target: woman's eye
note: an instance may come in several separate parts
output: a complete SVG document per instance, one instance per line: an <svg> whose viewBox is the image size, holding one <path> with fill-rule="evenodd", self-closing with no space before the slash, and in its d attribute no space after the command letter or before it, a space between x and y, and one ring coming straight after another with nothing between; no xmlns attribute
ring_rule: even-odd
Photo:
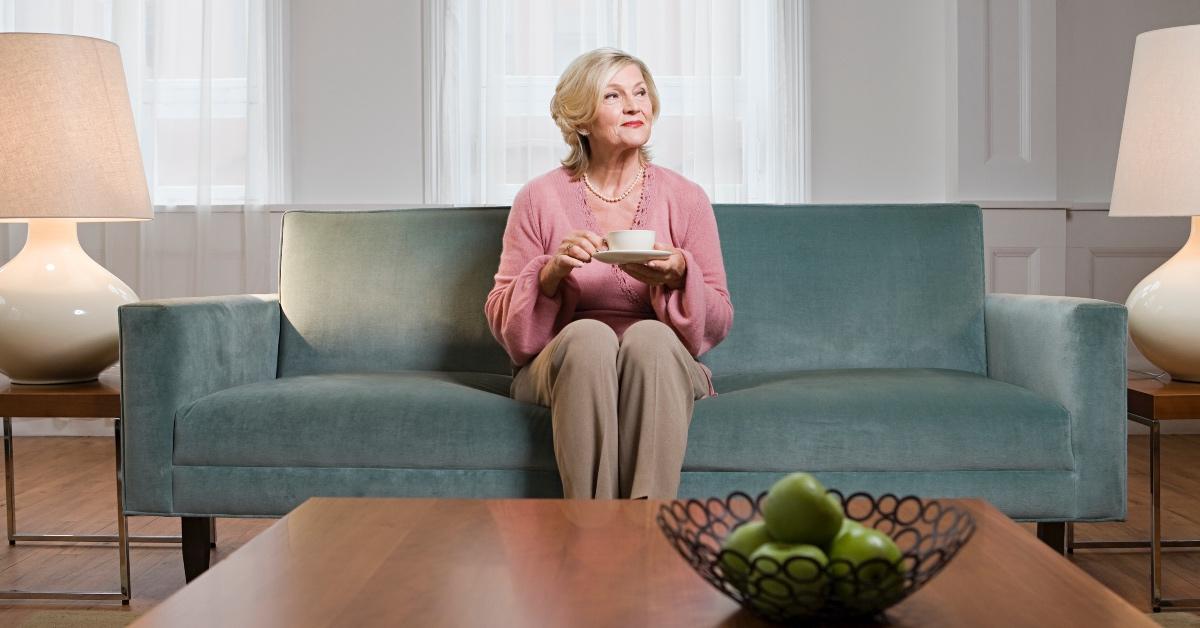
<svg viewBox="0 0 1200 628"><path fill-rule="evenodd" d="M640 96L645 96L647 93L647 91L645 90L641 90L635 95Z"/></svg>
<svg viewBox="0 0 1200 628"><path fill-rule="evenodd" d="M604 96L605 101L606 100L612 100L617 98L617 94L613 93L609 93Z"/></svg>

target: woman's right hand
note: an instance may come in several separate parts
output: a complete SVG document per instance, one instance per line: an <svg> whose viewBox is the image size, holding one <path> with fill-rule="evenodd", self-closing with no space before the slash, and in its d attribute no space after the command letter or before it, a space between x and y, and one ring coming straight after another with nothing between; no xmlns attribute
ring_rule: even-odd
<svg viewBox="0 0 1200 628"><path fill-rule="evenodd" d="M591 261L592 255L604 248L603 238L597 234L588 230L578 230L570 233L557 246L552 257L543 267L539 275L542 291L548 296L553 296L557 291L558 284L575 269Z"/></svg>

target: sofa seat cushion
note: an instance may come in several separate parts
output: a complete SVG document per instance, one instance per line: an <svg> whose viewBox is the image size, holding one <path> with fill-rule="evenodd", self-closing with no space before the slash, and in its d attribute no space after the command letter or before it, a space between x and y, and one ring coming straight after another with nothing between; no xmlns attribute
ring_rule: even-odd
<svg viewBox="0 0 1200 628"><path fill-rule="evenodd" d="M851 471L1046 470L1074 468L1067 409L1026 389L967 372L935 369L852 369L715 377L717 397L696 402L684 470L775 471Z"/></svg>
<svg viewBox="0 0 1200 628"><path fill-rule="evenodd" d="M208 395L181 409L175 418L174 464L191 466L508 469L555 470L548 409L518 402L506 396L511 378L495 374L423 372L312 375L284 378L232 388Z"/></svg>

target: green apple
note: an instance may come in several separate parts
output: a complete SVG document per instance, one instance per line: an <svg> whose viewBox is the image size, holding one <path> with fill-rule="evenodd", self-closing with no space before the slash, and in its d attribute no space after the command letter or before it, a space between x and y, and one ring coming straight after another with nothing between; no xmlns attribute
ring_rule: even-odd
<svg viewBox="0 0 1200 628"><path fill-rule="evenodd" d="M873 612L886 606L899 596L904 584L902 566L898 564L903 556L891 538L881 531L859 525L857 529L849 526L834 540L828 555L831 562L830 571L837 580L834 584L834 596L848 608L866 612ZM852 568L857 569L857 579L851 573Z"/></svg>
<svg viewBox="0 0 1200 628"><path fill-rule="evenodd" d="M811 475L806 473L792 473L777 481L768 492L763 508L763 517L769 532L776 541L827 547L841 529L843 517L841 506L828 498L825 487Z"/></svg>
<svg viewBox="0 0 1200 628"><path fill-rule="evenodd" d="M754 601L761 609L769 612L774 607L789 616L808 614L824 605L826 595L827 579L823 571L828 562L826 555L820 548L812 545L769 542L759 547L751 556L752 569L751 578L757 592Z"/></svg>
<svg viewBox="0 0 1200 628"><path fill-rule="evenodd" d="M831 554L833 548L843 537L859 535L865 532L867 528L860 523L848 517L844 518L842 526L835 538L826 548L827 554Z"/></svg>
<svg viewBox="0 0 1200 628"><path fill-rule="evenodd" d="M745 580L750 570L750 556L763 545L772 541L763 521L750 521L742 524L735 528L725 539L721 548L734 553L722 555L721 562L727 576L735 580Z"/></svg>
<svg viewBox="0 0 1200 628"><path fill-rule="evenodd" d="M844 514L843 506L841 501L837 495L833 493L826 493L826 498L834 507L838 512Z"/></svg>

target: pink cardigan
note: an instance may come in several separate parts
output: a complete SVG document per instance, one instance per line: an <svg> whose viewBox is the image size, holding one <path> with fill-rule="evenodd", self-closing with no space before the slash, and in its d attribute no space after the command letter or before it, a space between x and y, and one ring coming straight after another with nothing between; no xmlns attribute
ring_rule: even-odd
<svg viewBox="0 0 1200 628"><path fill-rule="evenodd" d="M595 217L587 205L583 181L572 181L564 168L555 169L527 183L517 194L507 221L499 267L484 308L492 332L517 367L530 362L565 325L577 319L590 318L607 323L620 337L628 327L639 320L656 318L670 325L691 355L697 358L723 340L731 327L733 316L714 213L702 188L677 173L652 164L647 166L641 199L631 229L654 229L657 241L682 249L687 263L684 287L677 290L661 287L650 288L614 266L594 260L569 274L554 297L547 297L540 291L538 275L551 253L571 230L586 229L600 233Z"/></svg>

